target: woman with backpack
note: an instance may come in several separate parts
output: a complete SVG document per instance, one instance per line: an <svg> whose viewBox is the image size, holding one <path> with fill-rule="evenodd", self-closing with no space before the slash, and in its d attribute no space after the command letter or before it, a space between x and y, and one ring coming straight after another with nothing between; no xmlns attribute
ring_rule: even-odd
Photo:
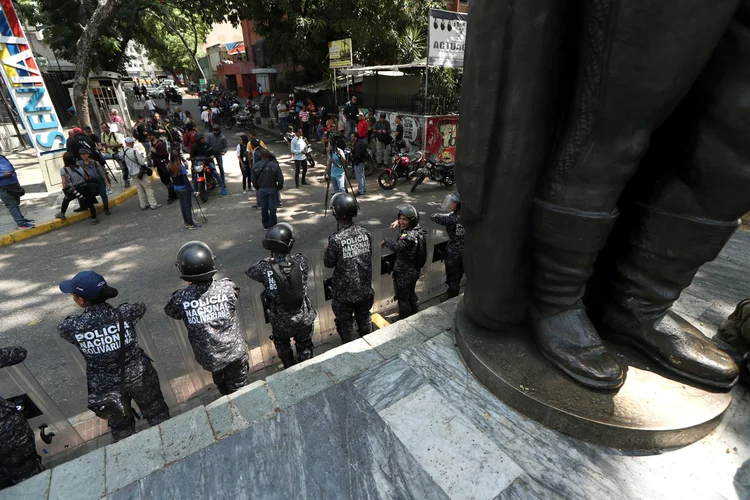
<svg viewBox="0 0 750 500"><path fill-rule="evenodd" d="M62 203L61 210L54 216L62 221L66 219L66 212L70 202L77 198L80 200L81 206L88 209L91 215L92 224L98 224L96 206L96 192L98 192L98 184L95 192L92 188L87 180L88 177L84 169L77 164L76 158L72 153L66 152L63 156L64 165L60 170L60 174L63 187L63 192L65 196Z"/></svg>
<svg viewBox="0 0 750 500"><path fill-rule="evenodd" d="M192 185L187 175L187 170L182 160L180 153L178 149L174 149L171 154L171 158L168 165L168 169L174 191L179 200L182 215L185 227L190 231L201 227L197 224L195 224L192 215L192 196L193 190Z"/></svg>

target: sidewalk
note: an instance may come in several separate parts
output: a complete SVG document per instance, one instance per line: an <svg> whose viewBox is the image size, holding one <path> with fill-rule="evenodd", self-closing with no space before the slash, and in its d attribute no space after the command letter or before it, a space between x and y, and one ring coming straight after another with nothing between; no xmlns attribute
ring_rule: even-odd
<svg viewBox="0 0 750 500"><path fill-rule="evenodd" d="M64 221L56 219L55 215L60 209L64 197L60 188L48 193L34 149L30 148L18 152L5 155L14 166L20 183L27 192L21 199L21 210L26 218L35 220L36 228L18 231L16 225L7 209L3 206L0 210L0 246L2 246L64 226L88 217L88 211L80 213L72 212L79 205L75 201L71 203L67 213L68 219ZM120 170L114 168L112 162L108 162L117 182L112 182L113 194L108 195L110 205L113 206L129 198L135 194L135 188L123 189Z"/></svg>

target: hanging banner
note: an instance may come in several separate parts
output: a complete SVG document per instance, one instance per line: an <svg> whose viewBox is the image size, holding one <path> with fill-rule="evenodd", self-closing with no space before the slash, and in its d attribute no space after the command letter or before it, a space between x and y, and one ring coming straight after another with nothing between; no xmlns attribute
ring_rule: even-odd
<svg viewBox="0 0 750 500"><path fill-rule="evenodd" d="M457 67L463 67L466 32L468 15L456 12L434 9L430 9L429 20L428 56L427 61L428 66Z"/></svg>
<svg viewBox="0 0 750 500"><path fill-rule="evenodd" d="M38 156L65 150L66 138L48 93L41 73L12 4L12 0L0 0L1 11L0 16L0 72L18 113L20 122L31 139Z"/></svg>
<svg viewBox="0 0 750 500"><path fill-rule="evenodd" d="M329 68L344 68L353 66L352 47L352 43L350 38L328 42L329 56Z"/></svg>

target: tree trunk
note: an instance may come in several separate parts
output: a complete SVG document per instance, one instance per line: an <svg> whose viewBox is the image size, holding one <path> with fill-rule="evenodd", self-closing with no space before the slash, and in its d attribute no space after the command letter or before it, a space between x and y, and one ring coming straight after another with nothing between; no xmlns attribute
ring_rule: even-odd
<svg viewBox="0 0 750 500"><path fill-rule="evenodd" d="M77 52L75 64L76 68L73 90L73 97L76 111L78 115L78 122L79 126L91 125L89 114L88 85L88 78L91 65L91 55L94 43L96 42L104 28L109 25L126 0L105 0L98 5L84 29L76 45Z"/></svg>

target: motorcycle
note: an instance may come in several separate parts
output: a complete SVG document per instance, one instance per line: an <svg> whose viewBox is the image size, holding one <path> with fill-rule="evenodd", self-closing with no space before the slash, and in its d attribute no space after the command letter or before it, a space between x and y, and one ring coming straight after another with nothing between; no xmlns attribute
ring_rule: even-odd
<svg viewBox="0 0 750 500"><path fill-rule="evenodd" d="M204 202L208 202L208 191L213 189L219 186L219 183L215 175L210 162L208 159L203 159L195 165L195 170L197 174L198 192L200 199Z"/></svg>
<svg viewBox="0 0 750 500"><path fill-rule="evenodd" d="M431 160L427 160L427 165L418 169L416 173L416 180L411 188L411 192L414 192L419 185L428 177L432 180L447 186L451 186L455 184L454 169L454 163L436 163Z"/></svg>
<svg viewBox="0 0 750 500"><path fill-rule="evenodd" d="M414 176L416 172L423 164L426 160L428 153L422 150L413 155L409 155L404 153L399 153L394 157L392 166L385 168L378 178L378 182L382 189L386 190L390 190L394 189L399 178L404 178L411 180Z"/></svg>
<svg viewBox="0 0 750 500"><path fill-rule="evenodd" d="M246 111L236 111L223 120L223 124L226 129L230 130L236 125L238 125L246 130L253 130L255 126L253 115Z"/></svg>
<svg viewBox="0 0 750 500"><path fill-rule="evenodd" d="M306 142L306 146L303 152L305 156L308 163L308 168L313 168L315 165L315 163L312 146L309 142ZM291 143L295 135L293 132L288 132L284 135L284 139L288 146L291 150Z"/></svg>

